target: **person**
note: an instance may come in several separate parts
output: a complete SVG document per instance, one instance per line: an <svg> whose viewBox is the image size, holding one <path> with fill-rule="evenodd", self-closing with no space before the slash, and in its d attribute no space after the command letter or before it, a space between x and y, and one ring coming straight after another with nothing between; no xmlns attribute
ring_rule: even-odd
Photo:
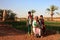
<svg viewBox="0 0 60 40"><path fill-rule="evenodd" d="M46 28L44 22L43 15L40 15L39 23L40 23L42 30L42 34L45 34L46 32Z"/></svg>
<svg viewBox="0 0 60 40"><path fill-rule="evenodd" d="M27 22L28 26L28 33L30 36L31 32L32 22L32 16L30 10L28 13L28 24Z"/></svg>
<svg viewBox="0 0 60 40"><path fill-rule="evenodd" d="M34 36L39 37L41 37L41 31L38 19L38 16L35 16L33 22L33 30Z"/></svg>

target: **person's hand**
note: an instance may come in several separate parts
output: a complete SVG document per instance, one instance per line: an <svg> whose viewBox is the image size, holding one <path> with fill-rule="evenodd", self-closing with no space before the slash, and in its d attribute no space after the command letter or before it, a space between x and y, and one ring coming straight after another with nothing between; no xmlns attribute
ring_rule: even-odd
<svg viewBox="0 0 60 40"><path fill-rule="evenodd" d="M43 25L43 27L46 27L46 25Z"/></svg>
<svg viewBox="0 0 60 40"><path fill-rule="evenodd" d="M26 24L26 27L28 27L28 21Z"/></svg>

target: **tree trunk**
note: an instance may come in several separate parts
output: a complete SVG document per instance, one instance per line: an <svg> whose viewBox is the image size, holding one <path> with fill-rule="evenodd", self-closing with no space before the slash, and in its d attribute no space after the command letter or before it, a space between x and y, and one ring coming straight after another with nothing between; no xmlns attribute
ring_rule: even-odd
<svg viewBox="0 0 60 40"><path fill-rule="evenodd" d="M51 11L51 21L53 21L53 11Z"/></svg>
<svg viewBox="0 0 60 40"><path fill-rule="evenodd" d="M33 12L32 14L32 22L33 20Z"/></svg>
<svg viewBox="0 0 60 40"><path fill-rule="evenodd" d="M53 21L53 15L51 15L51 21Z"/></svg>
<svg viewBox="0 0 60 40"><path fill-rule="evenodd" d="M5 10L3 10L3 22L5 19Z"/></svg>

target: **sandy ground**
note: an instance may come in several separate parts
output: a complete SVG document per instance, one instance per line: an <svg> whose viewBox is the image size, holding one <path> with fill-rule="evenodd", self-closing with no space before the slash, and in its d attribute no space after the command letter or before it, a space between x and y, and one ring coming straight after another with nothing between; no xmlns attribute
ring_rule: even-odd
<svg viewBox="0 0 60 40"><path fill-rule="evenodd" d="M30 36L26 33L22 31L14 29L14 28L6 26L0 26L0 40L60 40L60 34L53 33L55 32L53 31L47 31L47 33L44 37L38 38L37 38L32 35Z"/></svg>

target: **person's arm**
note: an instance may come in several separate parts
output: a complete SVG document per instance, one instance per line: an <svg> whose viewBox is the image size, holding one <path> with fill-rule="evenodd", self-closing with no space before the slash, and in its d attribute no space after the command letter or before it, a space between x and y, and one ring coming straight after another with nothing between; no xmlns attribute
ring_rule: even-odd
<svg viewBox="0 0 60 40"><path fill-rule="evenodd" d="M43 27L45 27L44 20L43 18Z"/></svg>
<svg viewBox="0 0 60 40"><path fill-rule="evenodd" d="M37 25L35 21L33 21L33 27L36 27Z"/></svg>
<svg viewBox="0 0 60 40"><path fill-rule="evenodd" d="M27 20L26 23L27 21L26 25L28 28L28 21L29 21L27 16Z"/></svg>

